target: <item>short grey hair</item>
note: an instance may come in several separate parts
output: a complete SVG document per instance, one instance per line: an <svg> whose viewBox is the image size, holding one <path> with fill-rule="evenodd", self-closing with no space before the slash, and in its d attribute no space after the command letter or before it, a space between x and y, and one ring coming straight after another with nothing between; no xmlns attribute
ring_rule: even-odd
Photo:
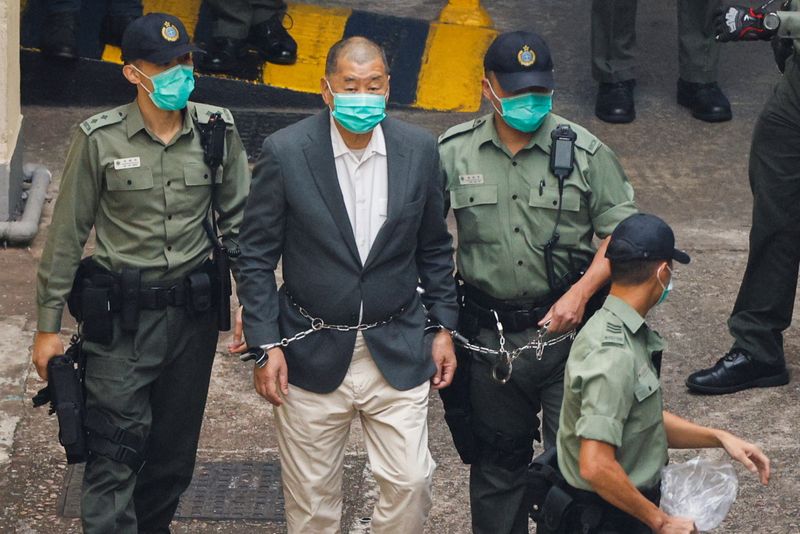
<svg viewBox="0 0 800 534"><path fill-rule="evenodd" d="M356 36L340 40L331 47L327 55L325 69L325 73L326 77L336 72L338 67L338 61L341 57L345 57L353 61L358 64L364 64L379 59L383 62L387 76L389 73L389 64L385 52L381 46L366 37Z"/></svg>

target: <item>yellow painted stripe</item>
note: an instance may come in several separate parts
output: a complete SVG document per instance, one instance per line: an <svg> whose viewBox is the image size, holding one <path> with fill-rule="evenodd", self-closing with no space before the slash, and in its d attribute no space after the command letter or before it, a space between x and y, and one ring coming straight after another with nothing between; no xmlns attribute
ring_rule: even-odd
<svg viewBox="0 0 800 534"><path fill-rule="evenodd" d="M480 0L449 0L447 4L441 11L438 21L443 23L492 28L493 22L489 14L481 5Z"/></svg>
<svg viewBox="0 0 800 534"><path fill-rule="evenodd" d="M265 63L263 71L263 82L270 86L310 93L318 93L320 89L320 80L324 75L324 69L327 52L332 45L343 37L346 24L351 13L350 9L324 8L311 5L289 4L287 12L295 25L289 31L298 44L298 59L294 65L280 65Z"/></svg>
<svg viewBox="0 0 800 534"><path fill-rule="evenodd" d="M118 47L110 45L105 45L104 50L102 56L102 60L105 61L119 64L123 63L121 55L121 49Z"/></svg>
<svg viewBox="0 0 800 534"><path fill-rule="evenodd" d="M483 75L483 56L498 32L487 28L439 23L432 23L418 80L417 95L415 107L435 110L473 112L479 110L481 98L480 81Z"/></svg>

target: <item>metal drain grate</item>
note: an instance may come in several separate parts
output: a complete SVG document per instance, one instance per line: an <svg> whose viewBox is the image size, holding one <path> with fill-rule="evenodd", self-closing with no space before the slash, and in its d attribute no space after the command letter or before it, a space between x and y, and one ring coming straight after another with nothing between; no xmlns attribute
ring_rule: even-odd
<svg viewBox="0 0 800 534"><path fill-rule="evenodd" d="M241 462L243 463L197 463L191 485L183 494L175 518L188 519L229 520L253 520L269 522L284 522L284 504L280 476L280 468L278 463ZM60 516L71 518L80 517L81 486L85 464L77 464L68 468L63 488L57 504L57 511Z"/></svg>

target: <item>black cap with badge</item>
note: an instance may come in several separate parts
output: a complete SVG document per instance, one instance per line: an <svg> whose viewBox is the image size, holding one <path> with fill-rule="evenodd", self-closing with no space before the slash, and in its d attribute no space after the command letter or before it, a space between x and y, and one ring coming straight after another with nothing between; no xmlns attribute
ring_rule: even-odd
<svg viewBox="0 0 800 534"><path fill-rule="evenodd" d="M605 257L614 262L621 262L637 260L674 260L683 264L688 264L690 260L689 254L675 248L675 240L673 231L666 222L654 215L640 213L631 216L621 222L612 233Z"/></svg>
<svg viewBox="0 0 800 534"><path fill-rule="evenodd" d="M202 49L190 42L189 35L180 19L172 15L161 13L149 13L137 19L130 23L123 34L121 46L123 62L130 62L137 60L143 60L151 63L160 64L168 63L172 60L191 52L202 52Z"/></svg>
<svg viewBox="0 0 800 534"><path fill-rule="evenodd" d="M487 51L484 58L484 70L493 72L501 86L506 91L512 93L528 87L542 87L553 90L555 86L553 75L553 63L549 48L545 41L537 33L526 31L516 31L501 34L496 38Z"/></svg>

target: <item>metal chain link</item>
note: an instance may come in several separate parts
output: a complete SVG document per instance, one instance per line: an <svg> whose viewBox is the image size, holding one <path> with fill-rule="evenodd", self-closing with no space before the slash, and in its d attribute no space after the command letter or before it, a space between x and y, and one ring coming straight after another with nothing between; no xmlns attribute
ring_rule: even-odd
<svg viewBox="0 0 800 534"><path fill-rule="evenodd" d="M470 351L480 354L497 357L497 361L492 368L492 378L503 385L510 380L513 369L513 363L525 350L535 349L537 362L543 358L545 348L562 342L568 339L573 341L577 333L575 329L550 339L545 339L550 321L538 330L536 338L525 345L509 351L505 348L506 340L502 323L499 319L497 312L493 311L496 321L496 328L499 339L499 349L492 349L472 343L456 331L452 332L455 342Z"/></svg>

